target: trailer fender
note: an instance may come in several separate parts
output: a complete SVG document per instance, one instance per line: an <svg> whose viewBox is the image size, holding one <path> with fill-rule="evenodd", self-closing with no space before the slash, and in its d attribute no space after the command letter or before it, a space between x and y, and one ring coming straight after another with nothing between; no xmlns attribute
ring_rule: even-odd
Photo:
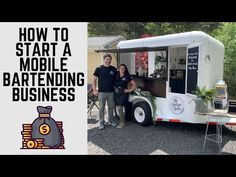
<svg viewBox="0 0 236 177"><path fill-rule="evenodd" d="M133 105L139 102L144 102L142 101L147 102L151 109L151 113L153 116L153 109L152 105L148 99L146 97L134 95L130 95L129 98L129 102L133 103L131 104Z"/></svg>

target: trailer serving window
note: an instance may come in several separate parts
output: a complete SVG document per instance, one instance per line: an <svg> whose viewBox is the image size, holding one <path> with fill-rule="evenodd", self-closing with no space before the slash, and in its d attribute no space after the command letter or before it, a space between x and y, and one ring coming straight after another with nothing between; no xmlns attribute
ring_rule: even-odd
<svg viewBox="0 0 236 177"><path fill-rule="evenodd" d="M186 47L171 47L170 49L170 53L169 70L169 91L173 93L176 93L185 94L186 82Z"/></svg>

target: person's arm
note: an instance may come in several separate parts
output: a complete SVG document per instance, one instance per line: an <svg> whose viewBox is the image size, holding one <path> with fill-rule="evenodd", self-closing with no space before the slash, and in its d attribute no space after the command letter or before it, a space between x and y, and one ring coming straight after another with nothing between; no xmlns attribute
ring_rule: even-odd
<svg viewBox="0 0 236 177"><path fill-rule="evenodd" d="M131 85L130 89L125 89L125 93L129 93L135 90L136 88L136 84L134 80L132 80L129 82Z"/></svg>
<svg viewBox="0 0 236 177"><path fill-rule="evenodd" d="M93 92L94 95L98 96L97 83L98 76L97 78L97 76L93 76L92 86Z"/></svg>
<svg viewBox="0 0 236 177"><path fill-rule="evenodd" d="M97 81L99 76L100 70L98 66L95 70L94 74L93 75L92 85L93 93L95 96L98 96L97 83Z"/></svg>

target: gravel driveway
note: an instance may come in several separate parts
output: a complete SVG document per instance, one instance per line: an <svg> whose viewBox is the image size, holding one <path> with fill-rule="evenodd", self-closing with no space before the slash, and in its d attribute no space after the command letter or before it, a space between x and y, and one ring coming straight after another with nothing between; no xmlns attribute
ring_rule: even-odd
<svg viewBox="0 0 236 177"><path fill-rule="evenodd" d="M127 155L129 154L134 155L210 155L219 154L217 144L208 141L206 145L205 150L202 150L206 125L198 124L176 123L161 122L154 126L144 127L140 126L136 124L132 121L128 122L126 127L122 129L117 129L117 128L106 125L104 130L98 130L98 115L97 112L93 112L94 116L97 118L88 116L88 154L105 154L120 155L118 154ZM236 134L228 129L223 128L223 146L221 154L236 154ZM214 126L210 128L209 132L212 133L216 130Z"/></svg>

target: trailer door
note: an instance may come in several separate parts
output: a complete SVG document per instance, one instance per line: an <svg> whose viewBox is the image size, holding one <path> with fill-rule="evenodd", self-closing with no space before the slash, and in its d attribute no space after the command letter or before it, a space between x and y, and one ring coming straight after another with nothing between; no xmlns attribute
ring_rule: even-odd
<svg viewBox="0 0 236 177"><path fill-rule="evenodd" d="M195 91L198 84L198 67L200 55L200 44L192 44L194 45L189 45L187 48L187 69L186 86L186 92L189 94L193 94L194 90Z"/></svg>

